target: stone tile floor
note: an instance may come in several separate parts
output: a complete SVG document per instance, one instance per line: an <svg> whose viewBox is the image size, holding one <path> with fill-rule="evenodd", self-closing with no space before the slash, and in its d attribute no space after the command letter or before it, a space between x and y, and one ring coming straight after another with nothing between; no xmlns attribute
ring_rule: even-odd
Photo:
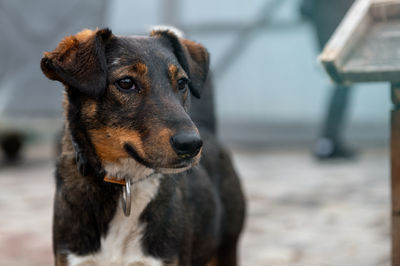
<svg viewBox="0 0 400 266"><path fill-rule="evenodd" d="M390 238L389 207L389 165L388 150L384 148L365 150L357 160L350 161L318 162L311 158L308 149L270 149L266 150L234 149L233 153L237 168L242 178L248 201L248 214L246 227L241 243L241 261L244 266L270 265L323 266L337 265L362 266L380 266L389 265ZM51 223L53 184L53 163L50 159L51 147L47 145L28 149L26 157L20 165L8 166L0 163L0 266L35 266L52 265L51 242Z"/></svg>

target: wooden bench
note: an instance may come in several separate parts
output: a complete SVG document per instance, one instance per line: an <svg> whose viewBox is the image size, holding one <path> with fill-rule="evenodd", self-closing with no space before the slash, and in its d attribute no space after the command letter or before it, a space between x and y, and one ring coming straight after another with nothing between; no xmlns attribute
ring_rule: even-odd
<svg viewBox="0 0 400 266"><path fill-rule="evenodd" d="M391 114L391 189L392 211L392 266L400 266L400 0L358 0L353 5L325 47L319 58L326 71L334 82L342 84L348 84L360 82L386 81L390 83L393 107Z"/></svg>

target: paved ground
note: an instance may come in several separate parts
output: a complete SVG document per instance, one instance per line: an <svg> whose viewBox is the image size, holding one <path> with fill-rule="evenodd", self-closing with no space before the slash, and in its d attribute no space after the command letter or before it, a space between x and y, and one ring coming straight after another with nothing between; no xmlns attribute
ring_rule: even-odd
<svg viewBox="0 0 400 266"><path fill-rule="evenodd" d="M243 265L280 265L313 266L343 265L356 266L389 265L389 178L388 150L367 150L359 160L350 162L342 161L321 164L313 160L305 150L278 150L254 152L248 151L236 151L235 156L238 168L242 176L249 202L248 221L242 244L242 257Z"/></svg>
<svg viewBox="0 0 400 266"><path fill-rule="evenodd" d="M234 154L237 168L242 177L248 200L248 216L246 229L241 244L241 259L244 266L270 265L323 266L333 265L366 266L373 265L380 266L389 265L389 172L388 151L382 148L365 151L357 161L339 161L327 163L318 163L309 156L308 150L296 149L251 150L235 149ZM52 265L51 247L51 212L53 189L53 163L49 160L50 149L46 145L29 150L24 164L19 166L0 165L0 266L35 266Z"/></svg>

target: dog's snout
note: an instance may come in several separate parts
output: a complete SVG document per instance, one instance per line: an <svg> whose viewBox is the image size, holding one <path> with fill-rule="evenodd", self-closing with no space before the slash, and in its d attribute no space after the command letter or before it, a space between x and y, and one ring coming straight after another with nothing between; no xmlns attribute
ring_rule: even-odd
<svg viewBox="0 0 400 266"><path fill-rule="evenodd" d="M197 155L202 147L203 143L199 135L194 133L179 133L171 137L170 141L173 148L179 157L184 158L191 158Z"/></svg>

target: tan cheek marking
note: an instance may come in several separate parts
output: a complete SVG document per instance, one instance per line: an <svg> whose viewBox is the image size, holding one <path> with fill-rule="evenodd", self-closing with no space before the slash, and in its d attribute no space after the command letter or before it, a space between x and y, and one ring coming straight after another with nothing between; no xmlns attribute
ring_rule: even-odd
<svg viewBox="0 0 400 266"><path fill-rule="evenodd" d="M173 131L171 129L167 128L162 128L164 129L161 129L158 135L158 138L161 140L165 139L169 140L172 135L173 135Z"/></svg>
<svg viewBox="0 0 400 266"><path fill-rule="evenodd" d="M170 138L175 134L174 131L168 128L162 128L158 134L158 141L164 146L166 150L169 149L170 145Z"/></svg>
<svg viewBox="0 0 400 266"><path fill-rule="evenodd" d="M150 154L157 157L166 159L175 157L176 155L171 145L170 140L171 137L174 133L174 131L168 128L163 128L153 137L149 138L147 142L143 144L146 146L146 151Z"/></svg>
<svg viewBox="0 0 400 266"><path fill-rule="evenodd" d="M100 158L102 162L117 162L121 158L125 158L129 157L124 148L124 144L128 143L133 146L133 147L140 156L144 157L145 154L143 149L143 145L141 140L140 135L137 131L121 128L116 128L106 127L101 129L89 130L89 134L91 135L92 142L96 150L97 154Z"/></svg>
<svg viewBox="0 0 400 266"><path fill-rule="evenodd" d="M161 149L166 153L173 152L170 142L170 139L172 135L174 135L173 131L172 130L167 128L164 128L159 132L158 137L158 141L159 139Z"/></svg>

